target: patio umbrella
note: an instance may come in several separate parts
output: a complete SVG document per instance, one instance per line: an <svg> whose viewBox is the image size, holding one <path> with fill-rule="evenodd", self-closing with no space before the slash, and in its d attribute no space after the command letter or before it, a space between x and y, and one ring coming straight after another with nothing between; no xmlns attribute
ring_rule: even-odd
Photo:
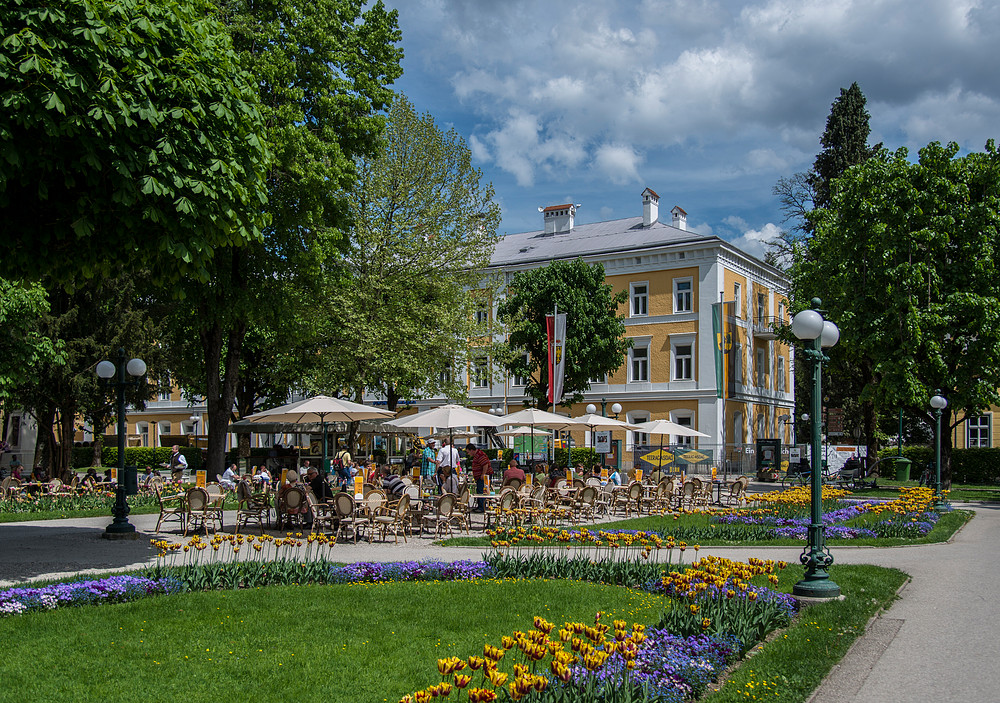
<svg viewBox="0 0 1000 703"><path fill-rule="evenodd" d="M593 435L598 428L606 430L622 429L627 430L636 430L637 426L628 422L592 413L588 413L573 419L582 424L587 425ZM602 468L604 464L604 457L602 454Z"/></svg>
<svg viewBox="0 0 1000 703"><path fill-rule="evenodd" d="M390 418L395 416L394 412L324 395L318 395L307 399L280 406L251 415L244 419L253 423L282 422L297 424L320 422L322 429L322 465L324 472L327 468L327 441L326 423L331 422L351 422L363 420Z"/></svg>
<svg viewBox="0 0 1000 703"><path fill-rule="evenodd" d="M636 424L635 429L643 433L660 436L660 441L658 453L658 469L662 469L662 457L663 435L671 435L698 437L706 437L711 436L693 429L665 419L658 419Z"/></svg>
<svg viewBox="0 0 1000 703"><path fill-rule="evenodd" d="M472 426L489 427L496 427L503 424L502 419L490 414L468 408L455 404L447 404L424 411L394 419L386 423L398 427L431 427L450 430ZM454 446L454 433L450 433L452 446Z"/></svg>
<svg viewBox="0 0 1000 703"><path fill-rule="evenodd" d="M498 418L502 425L529 425L533 436L535 427L541 427L551 430L561 430L571 428L582 424L571 418L535 408L527 408ZM532 439L532 449L534 449L534 443Z"/></svg>

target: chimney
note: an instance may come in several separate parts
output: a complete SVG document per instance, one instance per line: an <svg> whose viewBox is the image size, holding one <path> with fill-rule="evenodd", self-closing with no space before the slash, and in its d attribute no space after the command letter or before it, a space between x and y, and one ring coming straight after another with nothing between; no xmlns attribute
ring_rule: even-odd
<svg viewBox="0 0 1000 703"><path fill-rule="evenodd" d="M576 210L582 205L569 203L565 204L538 208L539 212L543 213L544 227L544 234L566 233L572 230L574 226L574 219Z"/></svg>
<svg viewBox="0 0 1000 703"><path fill-rule="evenodd" d="M680 206L676 206L671 210L672 218L672 226L682 230L686 230L686 225L687 213Z"/></svg>
<svg viewBox="0 0 1000 703"><path fill-rule="evenodd" d="M658 205L659 197L657 193L648 187L641 193L643 206L643 226L647 228L658 221Z"/></svg>

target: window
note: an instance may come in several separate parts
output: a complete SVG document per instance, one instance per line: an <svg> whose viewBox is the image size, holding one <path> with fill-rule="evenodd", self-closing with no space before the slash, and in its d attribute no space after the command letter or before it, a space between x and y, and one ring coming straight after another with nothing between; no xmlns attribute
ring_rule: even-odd
<svg viewBox="0 0 1000 703"><path fill-rule="evenodd" d="M757 298L757 320L761 322L765 320L767 313L767 293L758 293Z"/></svg>
<svg viewBox="0 0 1000 703"><path fill-rule="evenodd" d="M648 313L648 283L635 283L631 285L631 316L646 316Z"/></svg>
<svg viewBox="0 0 1000 703"><path fill-rule="evenodd" d="M780 323L785 323L785 301L780 301L778 307L778 319Z"/></svg>
<svg viewBox="0 0 1000 703"><path fill-rule="evenodd" d="M489 312L485 305L479 305L476 310L476 320L477 324L484 325L488 323L489 319Z"/></svg>
<svg viewBox="0 0 1000 703"><path fill-rule="evenodd" d="M693 447L694 443L694 436L677 435L674 437L676 446ZM677 424L687 428L693 428L693 417L690 415L676 415L673 419Z"/></svg>
<svg viewBox="0 0 1000 703"><path fill-rule="evenodd" d="M777 369L776 373L777 377L777 392L785 392L786 388L785 371L785 358L779 356L777 359Z"/></svg>
<svg viewBox="0 0 1000 703"><path fill-rule="evenodd" d="M741 291L741 283L737 282L734 285L734 314L736 317L740 317L742 308L741 299L742 298Z"/></svg>
<svg viewBox="0 0 1000 703"><path fill-rule="evenodd" d="M158 394L158 401L170 401L172 398L172 390L170 378L168 377L163 381L163 385L161 385Z"/></svg>
<svg viewBox="0 0 1000 703"><path fill-rule="evenodd" d="M635 382L649 382L649 345L640 347L634 347L630 352L631 361L630 366L631 375L629 380Z"/></svg>
<svg viewBox="0 0 1000 703"><path fill-rule="evenodd" d="M675 344L673 348L674 360L674 380L693 380L693 346L691 343Z"/></svg>
<svg viewBox="0 0 1000 703"><path fill-rule="evenodd" d="M740 342L734 343L732 348L733 372L734 382L742 384L743 382L743 360L742 347Z"/></svg>
<svg viewBox="0 0 1000 703"><path fill-rule="evenodd" d="M606 373L602 375L597 377L590 378L587 382L591 385L600 385L608 383L608 377Z"/></svg>
<svg viewBox="0 0 1000 703"><path fill-rule="evenodd" d="M157 428L158 432L158 438L166 435L170 435L171 431L171 423L168 421L160 421Z"/></svg>
<svg viewBox="0 0 1000 703"><path fill-rule="evenodd" d="M439 374L438 379L441 386L447 385L451 383L453 378L451 364L447 364L444 368Z"/></svg>
<svg viewBox="0 0 1000 703"><path fill-rule="evenodd" d="M766 351L762 348L758 348L756 351L756 374L757 386L761 388L766 387Z"/></svg>
<svg viewBox="0 0 1000 703"><path fill-rule="evenodd" d="M484 388L488 387L489 383L488 364L486 359L475 359L472 364L472 384L473 388Z"/></svg>
<svg viewBox="0 0 1000 703"><path fill-rule="evenodd" d="M971 417L966 420L967 430L967 447L971 448L978 447L990 447L990 415L983 415L975 417Z"/></svg>
<svg viewBox="0 0 1000 703"><path fill-rule="evenodd" d="M678 313L689 312L693 311L692 292L693 283L691 279L674 280L674 312Z"/></svg>
<svg viewBox="0 0 1000 703"><path fill-rule="evenodd" d="M519 375L515 373L512 379L512 385L522 387L528 385L528 377ZM522 359L525 366L527 367L529 363L529 359L528 355L523 355Z"/></svg>
<svg viewBox="0 0 1000 703"><path fill-rule="evenodd" d="M627 433L627 449L634 450L640 446L648 446L650 443L650 436L646 433L634 431ZM650 420L650 414L646 411L638 411L626 413L626 421L632 424L639 424Z"/></svg>
<svg viewBox="0 0 1000 703"><path fill-rule="evenodd" d="M149 438L149 424L146 422L139 422L136 427L140 440L140 446L145 447L150 447Z"/></svg>

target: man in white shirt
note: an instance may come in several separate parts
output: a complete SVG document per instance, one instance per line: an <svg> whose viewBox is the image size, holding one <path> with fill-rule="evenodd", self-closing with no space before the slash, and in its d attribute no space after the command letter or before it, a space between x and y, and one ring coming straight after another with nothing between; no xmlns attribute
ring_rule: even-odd
<svg viewBox="0 0 1000 703"><path fill-rule="evenodd" d="M460 464L460 452L450 443L448 439L444 439L442 443L442 448L438 451L437 458L437 482L440 487L443 480L446 476L443 470L445 468L451 469L450 473L454 474L457 480Z"/></svg>
<svg viewBox="0 0 1000 703"><path fill-rule="evenodd" d="M224 488L230 489L234 489L239 478L236 464L230 464L219 480L219 485Z"/></svg>

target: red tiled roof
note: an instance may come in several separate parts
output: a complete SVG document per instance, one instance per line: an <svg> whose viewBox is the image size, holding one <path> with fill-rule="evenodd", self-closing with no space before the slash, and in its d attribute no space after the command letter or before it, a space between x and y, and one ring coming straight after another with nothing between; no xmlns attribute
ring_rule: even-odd
<svg viewBox="0 0 1000 703"><path fill-rule="evenodd" d="M648 187L643 191L644 194L647 190L654 198L658 199L661 197L654 190Z"/></svg>
<svg viewBox="0 0 1000 703"><path fill-rule="evenodd" d="M675 205L673 209L670 211L672 212L675 210L679 212L681 214L686 216L687 214L685 210L678 205Z"/></svg>
<svg viewBox="0 0 1000 703"><path fill-rule="evenodd" d="M573 203L567 203L569 204L555 205L546 207L543 209L543 213L558 210L564 209L568 209L573 207Z"/></svg>

